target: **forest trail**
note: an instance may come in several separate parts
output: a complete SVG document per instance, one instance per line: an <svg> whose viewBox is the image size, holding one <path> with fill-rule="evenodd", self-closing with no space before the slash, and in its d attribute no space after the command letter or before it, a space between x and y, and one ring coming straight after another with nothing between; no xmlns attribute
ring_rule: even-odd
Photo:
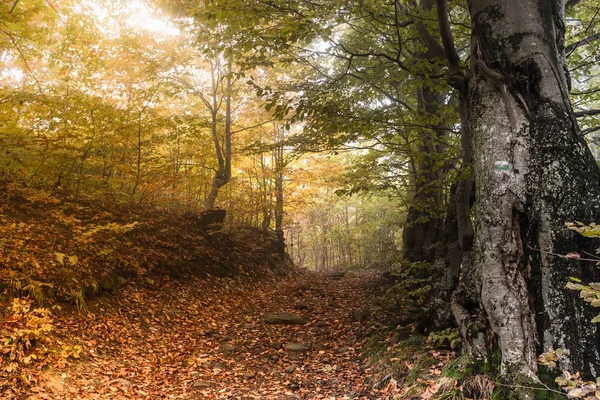
<svg viewBox="0 0 600 400"><path fill-rule="evenodd" d="M257 282L219 278L149 281L142 287L133 285L125 287L116 295L108 295L88 304L88 312L66 313L57 321L57 333L67 342L77 341L82 345L81 360L69 359L68 364L41 373L21 398L34 399L237 399L370 399L385 398L371 389L367 381L368 371L361 367L358 351L368 333L377 327L375 299L369 293L380 277L375 273L367 271L340 277L309 273ZM279 325L266 323L265 319L270 313L292 312L305 318L305 325ZM355 314L362 310L371 310L370 317Z"/></svg>

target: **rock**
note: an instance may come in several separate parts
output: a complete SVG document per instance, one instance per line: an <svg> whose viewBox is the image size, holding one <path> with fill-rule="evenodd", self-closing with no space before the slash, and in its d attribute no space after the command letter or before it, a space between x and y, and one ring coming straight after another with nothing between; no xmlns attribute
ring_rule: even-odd
<svg viewBox="0 0 600 400"><path fill-rule="evenodd" d="M289 373L293 373L296 369L296 366L294 365L290 365L284 368L285 372Z"/></svg>
<svg viewBox="0 0 600 400"><path fill-rule="evenodd" d="M271 314L266 317L265 322L271 324L294 325L301 325L306 324L307 321L302 317L296 314L292 313L282 313L278 314Z"/></svg>
<svg viewBox="0 0 600 400"><path fill-rule="evenodd" d="M310 285L306 284L302 284L295 288L294 291L298 292L302 292L306 291L311 290L311 289Z"/></svg>
<svg viewBox="0 0 600 400"><path fill-rule="evenodd" d="M218 334L218 333L215 329L209 328L205 330L204 331L204 335L207 336L214 336Z"/></svg>
<svg viewBox="0 0 600 400"><path fill-rule="evenodd" d="M276 341L271 343L271 347L277 350L281 349L283 347L283 343L279 342L280 341Z"/></svg>
<svg viewBox="0 0 600 400"><path fill-rule="evenodd" d="M297 343L287 343L283 346L286 350L294 352L305 352L310 350L310 347L306 345Z"/></svg>
<svg viewBox="0 0 600 400"><path fill-rule="evenodd" d="M337 279L343 278L346 274L346 272L344 271L336 271L327 274L327 277Z"/></svg>
<svg viewBox="0 0 600 400"><path fill-rule="evenodd" d="M133 384L129 381L125 379L119 378L120 379L116 379L114 382L122 386L123 387L131 387L132 385Z"/></svg>
<svg viewBox="0 0 600 400"><path fill-rule="evenodd" d="M199 389L204 389L212 387L210 386L212 385L208 382L202 381L197 381L192 384L192 388Z"/></svg>
<svg viewBox="0 0 600 400"><path fill-rule="evenodd" d="M293 395L284 395L277 397L277 400L302 400L301 396L300 396L296 394L291 394Z"/></svg>
<svg viewBox="0 0 600 400"><path fill-rule="evenodd" d="M367 319L369 315L369 311L368 310L360 309L362 310L357 310L352 312L352 318L353 320L358 322L363 321Z"/></svg>
<svg viewBox="0 0 600 400"><path fill-rule="evenodd" d="M225 343L220 346L220 351L223 352L231 352L235 350L235 348L232 344L228 343Z"/></svg>
<svg viewBox="0 0 600 400"><path fill-rule="evenodd" d="M213 370L225 370L227 366L219 362L214 362L210 365Z"/></svg>
<svg viewBox="0 0 600 400"><path fill-rule="evenodd" d="M309 304L307 302L303 301L302 301L297 304L296 304L295 308L299 310L306 310L310 308Z"/></svg>
<svg viewBox="0 0 600 400"><path fill-rule="evenodd" d="M244 378L247 379L252 379L256 377L256 373L252 372L253 371L249 371L245 373L244 374Z"/></svg>
<svg viewBox="0 0 600 400"><path fill-rule="evenodd" d="M102 385L102 381L98 378L93 378L91 381L92 386L94 386L96 388L101 386Z"/></svg>
<svg viewBox="0 0 600 400"><path fill-rule="evenodd" d="M244 315L252 315L253 313L253 311L249 309L246 309L241 312Z"/></svg>
<svg viewBox="0 0 600 400"><path fill-rule="evenodd" d="M116 286L114 277L109 275L101 278L98 281L99 286L105 291L115 293L116 291Z"/></svg>
<svg viewBox="0 0 600 400"><path fill-rule="evenodd" d="M276 354L274 354L270 357L272 361L277 362L279 360L279 356Z"/></svg>
<svg viewBox="0 0 600 400"><path fill-rule="evenodd" d="M332 385L336 385L340 383L340 380L336 377L334 377L328 380L328 384Z"/></svg>
<svg viewBox="0 0 600 400"><path fill-rule="evenodd" d="M233 341L233 337L229 336L223 336L221 339L221 343L228 343Z"/></svg>

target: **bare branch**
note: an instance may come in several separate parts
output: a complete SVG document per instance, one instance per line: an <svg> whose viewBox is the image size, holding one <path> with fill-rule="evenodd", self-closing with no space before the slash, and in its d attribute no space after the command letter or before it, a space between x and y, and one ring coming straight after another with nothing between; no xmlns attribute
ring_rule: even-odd
<svg viewBox="0 0 600 400"><path fill-rule="evenodd" d="M9 14L13 14L12 13L15 9L19 2L19 0L15 0L15 1L12 6L9 12Z"/></svg>
<svg viewBox="0 0 600 400"><path fill-rule="evenodd" d="M251 126L245 127L235 130L231 132L233 134L259 127L272 122L276 120L274 119L270 119L272 120L265 121Z"/></svg>
<svg viewBox="0 0 600 400"><path fill-rule="evenodd" d="M576 111L574 112L574 116L579 118L580 117L588 116L592 116L600 114L600 109L590 109L588 110L584 110Z"/></svg>
<svg viewBox="0 0 600 400"><path fill-rule="evenodd" d="M599 39L600 39L600 33L596 33L569 45L565 48L565 52L570 55L574 50L584 45L590 44L591 43Z"/></svg>
<svg viewBox="0 0 600 400"><path fill-rule="evenodd" d="M600 130L600 124L599 126L588 128L582 131L582 133L585 137L586 136L589 134ZM597 138L597 140L593 140L592 142L597 145L600 145L600 138Z"/></svg>

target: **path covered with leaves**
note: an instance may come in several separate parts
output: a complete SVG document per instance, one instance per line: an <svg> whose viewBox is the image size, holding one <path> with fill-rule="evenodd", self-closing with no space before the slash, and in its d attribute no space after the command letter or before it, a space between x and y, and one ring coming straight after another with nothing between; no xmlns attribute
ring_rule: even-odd
<svg viewBox="0 0 600 400"><path fill-rule="evenodd" d="M321 399L373 399L385 397L371 389L368 383L368 370L364 370L358 357L359 348L371 329L375 329L374 305L366 289L374 285L378 277L375 273L364 272L340 277L308 273L258 282L217 278L178 280L165 278L158 281L149 281L143 286L126 286L117 295L107 295L88 305L88 310L80 313L65 313L57 322L57 332L65 342L79 342L82 347L80 360L69 359L64 366L55 366L40 373L16 398L41 399ZM293 312L305 318L306 325L279 325L266 323L265 319L270 313ZM369 318L355 311L371 309Z"/></svg>

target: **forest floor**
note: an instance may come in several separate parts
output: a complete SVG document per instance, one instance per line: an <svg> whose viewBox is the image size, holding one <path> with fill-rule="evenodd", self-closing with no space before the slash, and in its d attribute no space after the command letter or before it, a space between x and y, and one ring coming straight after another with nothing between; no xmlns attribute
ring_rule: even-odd
<svg viewBox="0 0 600 400"><path fill-rule="evenodd" d="M373 292L380 278L376 272L365 271L340 277L305 272L258 281L232 278L147 279L145 285L126 285L115 294L107 294L90 301L84 311L64 311L54 319L54 331L59 343L78 343L81 347L79 359L66 358L63 365L46 366L30 376L26 385L5 385L3 398L46 399L297 399L385 399L390 385L377 391L369 381L369 370L360 360L359 351L371 332L380 328L377 306ZM301 325L266 324L265 319L271 313L295 312L307 322Z"/></svg>

